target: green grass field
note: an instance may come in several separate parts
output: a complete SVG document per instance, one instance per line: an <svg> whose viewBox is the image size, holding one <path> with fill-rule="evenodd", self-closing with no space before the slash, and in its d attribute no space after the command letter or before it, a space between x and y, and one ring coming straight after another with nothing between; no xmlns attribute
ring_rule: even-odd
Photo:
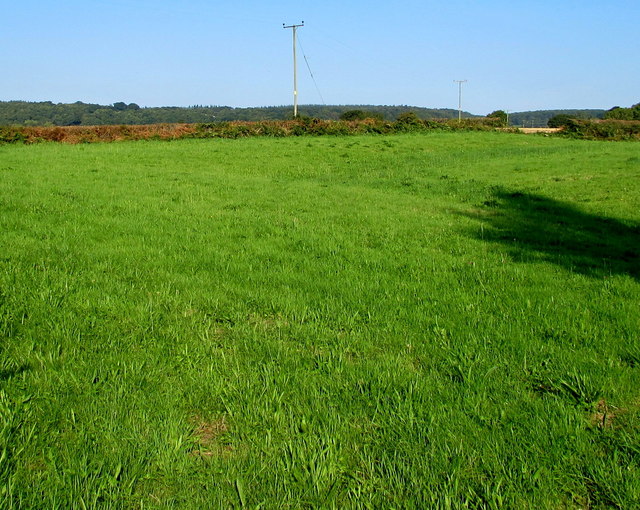
<svg viewBox="0 0 640 510"><path fill-rule="evenodd" d="M71 146L56 144L0 145L0 508L502 508L535 509L639 508L640 502L640 147L637 143L592 142L499 133L437 133L382 136L135 142Z"/></svg>

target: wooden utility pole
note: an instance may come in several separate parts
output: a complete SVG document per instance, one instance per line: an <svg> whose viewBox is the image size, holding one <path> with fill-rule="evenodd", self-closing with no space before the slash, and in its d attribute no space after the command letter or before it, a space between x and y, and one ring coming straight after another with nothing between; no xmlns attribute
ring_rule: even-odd
<svg viewBox="0 0 640 510"><path fill-rule="evenodd" d="M462 83L464 83L468 81L466 80L453 80L453 81L458 83L459 93L458 114L458 122L461 122L461 108L462 88Z"/></svg>
<svg viewBox="0 0 640 510"><path fill-rule="evenodd" d="M293 36L293 81L294 89L293 93L294 99L294 118L297 118L298 102L297 79L297 73L296 50L296 28L304 26L304 21L302 21L301 24L286 26L283 23L283 28L287 29L291 28Z"/></svg>

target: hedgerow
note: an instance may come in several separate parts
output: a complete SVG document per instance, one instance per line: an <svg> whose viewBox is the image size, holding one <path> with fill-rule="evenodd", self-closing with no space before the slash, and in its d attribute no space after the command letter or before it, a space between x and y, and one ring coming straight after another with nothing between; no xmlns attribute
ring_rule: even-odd
<svg viewBox="0 0 640 510"><path fill-rule="evenodd" d="M617 141L628 140L640 140L640 121L636 121L614 120L610 119L604 120L592 120L570 119L565 122L564 128L560 133L573 138L589 139L594 140L613 140Z"/></svg>
<svg viewBox="0 0 640 510"><path fill-rule="evenodd" d="M443 131L491 131L496 130L518 132L517 128L504 128L503 123L497 118L432 119L424 121L411 112L401 114L393 123L375 117L361 120L327 120L305 117L284 121L270 121L248 122L241 121L188 124L172 124L101 126L35 127L12 126L0 127L0 143L36 143L48 141L68 143L72 144L156 139L161 140L221 138L233 139L251 137L324 136L341 136L365 134L388 134L414 132ZM640 140L640 122L610 120L600 121L578 120L572 119L561 132L561 135L577 138L621 140Z"/></svg>

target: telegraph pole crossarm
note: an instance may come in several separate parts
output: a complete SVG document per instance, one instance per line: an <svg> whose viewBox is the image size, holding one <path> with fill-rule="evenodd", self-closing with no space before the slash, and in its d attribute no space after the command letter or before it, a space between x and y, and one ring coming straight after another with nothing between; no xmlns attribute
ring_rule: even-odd
<svg viewBox="0 0 640 510"><path fill-rule="evenodd" d="M297 116L298 105L297 76L296 48L296 28L304 26L304 21L302 21L301 24L295 24L287 26L283 23L283 29L292 29L293 39L293 66L294 70L293 73L294 89L293 93L294 97L294 118L298 117Z"/></svg>

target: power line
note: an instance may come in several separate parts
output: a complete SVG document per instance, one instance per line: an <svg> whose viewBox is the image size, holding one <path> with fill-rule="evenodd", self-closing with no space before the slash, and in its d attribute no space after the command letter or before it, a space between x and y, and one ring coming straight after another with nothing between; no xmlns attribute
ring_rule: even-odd
<svg viewBox="0 0 640 510"><path fill-rule="evenodd" d="M326 104L318 86L314 76L311 70L308 60L301 43L298 36L298 44L299 44L303 54L304 59L311 77L317 91L320 97L323 104L323 105L327 105Z"/></svg>

